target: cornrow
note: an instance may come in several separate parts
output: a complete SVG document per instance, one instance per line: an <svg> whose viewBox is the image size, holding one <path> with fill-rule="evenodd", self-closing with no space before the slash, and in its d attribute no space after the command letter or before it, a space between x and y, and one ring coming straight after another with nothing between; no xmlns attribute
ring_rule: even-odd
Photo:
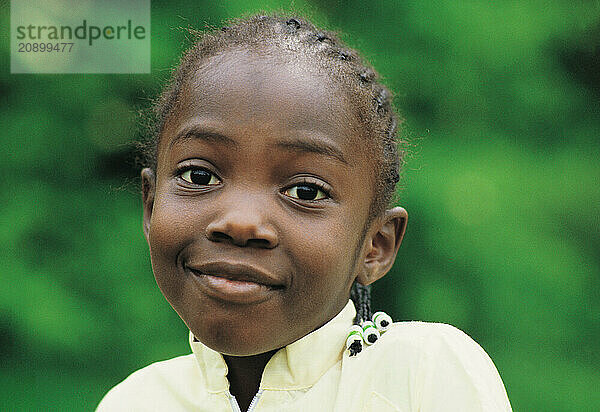
<svg viewBox="0 0 600 412"><path fill-rule="evenodd" d="M341 89L351 98L354 109L365 130L365 140L377 150L375 171L376 183L366 225L387 208L393 198L405 152L399 145L407 142L396 140L397 126L401 120L394 111L391 92L378 81L378 73L366 64L355 50L349 48L332 32L318 29L306 19L298 16L284 16L276 12L269 15L257 15L231 20L221 28L202 32L190 30L194 40L193 46L184 53L179 65L175 69L167 86L154 104L146 135L140 144L143 166L156 170L157 162L157 151L160 135L170 114L175 111L184 82L203 60L237 47L244 47L255 52L275 50L282 54L301 55L311 60L311 65L327 71L331 81L339 83ZM354 282L351 291L351 297L357 310L355 324L371 318L370 286L365 286Z"/></svg>

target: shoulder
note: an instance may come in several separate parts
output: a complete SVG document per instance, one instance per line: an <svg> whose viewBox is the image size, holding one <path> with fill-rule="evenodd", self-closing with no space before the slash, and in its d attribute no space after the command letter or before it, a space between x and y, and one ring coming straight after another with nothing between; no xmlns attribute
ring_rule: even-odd
<svg viewBox="0 0 600 412"><path fill-rule="evenodd" d="M452 325L441 323L413 321L409 322L395 322L388 331L383 334L380 340L381 347L392 351L396 350L399 345L418 348L422 352L434 353L447 351L459 354L464 353L470 356L478 354L487 358L487 355L481 346L477 343L466 333Z"/></svg>
<svg viewBox="0 0 600 412"><path fill-rule="evenodd" d="M161 405L172 405L173 398L184 398L198 388L198 381L202 378L196 365L194 356L190 354L163 361L157 362L136 371L114 387L106 394L98 406L97 411L121 411L144 410L161 410Z"/></svg>
<svg viewBox="0 0 600 412"><path fill-rule="evenodd" d="M391 357L392 359L409 354L413 357L427 358L443 352L451 352L460 356L464 353L470 358L475 354L488 356L474 340L461 330L449 324L414 321L393 323L389 329L381 335L380 339L372 346L367 348L367 353L376 360L383 357Z"/></svg>
<svg viewBox="0 0 600 412"><path fill-rule="evenodd" d="M394 322L387 332L383 333L381 337L373 347L377 347L377 352L391 355L405 351L412 353L418 353L423 357L428 357L453 354L453 356L470 360L477 359L484 360L486 364L492 361L480 345L464 332L450 324L414 321L409 322Z"/></svg>
<svg viewBox="0 0 600 412"><path fill-rule="evenodd" d="M434 410L439 407L446 410L511 411L510 406L503 383L494 364L483 348L464 332L449 324L422 322L397 322L373 345L364 351L371 365L375 365L384 382L397 382L399 378L413 386L411 395L423 411ZM391 384L389 391L397 390ZM384 383L383 387L390 386Z"/></svg>

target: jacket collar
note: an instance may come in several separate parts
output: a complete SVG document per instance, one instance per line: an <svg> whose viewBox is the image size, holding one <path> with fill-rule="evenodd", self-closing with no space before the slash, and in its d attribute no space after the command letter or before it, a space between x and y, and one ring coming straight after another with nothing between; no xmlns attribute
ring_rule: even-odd
<svg viewBox="0 0 600 412"><path fill-rule="evenodd" d="M277 351L267 364L263 373L260 386L261 389L285 390L296 390L310 387L329 369L341 359L344 351L347 332L354 319L356 311L353 303L350 299L341 312L323 326L296 341ZM227 379L228 369L223 356L195 339L191 331L189 337L191 348L199 365L201 373L210 392L221 392L229 389L229 383Z"/></svg>

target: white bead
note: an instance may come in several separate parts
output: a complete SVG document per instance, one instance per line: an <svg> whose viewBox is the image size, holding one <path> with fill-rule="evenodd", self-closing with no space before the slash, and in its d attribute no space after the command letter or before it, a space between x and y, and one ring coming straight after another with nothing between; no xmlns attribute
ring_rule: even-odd
<svg viewBox="0 0 600 412"><path fill-rule="evenodd" d="M357 325L352 325L352 327L350 328L346 342L346 349L350 351L350 356L354 356L362 351L364 342L364 338L362 334L362 328Z"/></svg>
<svg viewBox="0 0 600 412"><path fill-rule="evenodd" d="M363 334L364 340L368 345L372 345L374 343L379 339L380 335L379 331L376 328L373 322L369 321L366 321L362 323Z"/></svg>
<svg viewBox="0 0 600 412"><path fill-rule="evenodd" d="M391 317L384 312L380 311L376 312L373 316L373 322L378 330L381 332L383 332L389 329L389 328L393 322Z"/></svg>
<svg viewBox="0 0 600 412"><path fill-rule="evenodd" d="M352 326L349 331L348 334L346 342L346 349L350 348L350 347L355 341L359 341L361 344L365 341L364 340L361 327L357 325L352 325Z"/></svg>

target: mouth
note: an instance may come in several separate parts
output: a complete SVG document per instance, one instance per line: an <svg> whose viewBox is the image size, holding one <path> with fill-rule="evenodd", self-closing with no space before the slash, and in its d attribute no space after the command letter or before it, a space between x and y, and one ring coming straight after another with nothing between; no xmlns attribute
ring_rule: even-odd
<svg viewBox="0 0 600 412"><path fill-rule="evenodd" d="M278 292L285 288L285 283L267 272L245 264L235 264L223 262L215 262L201 265L186 265L187 270L191 273L193 278L204 293L215 299L232 303L244 304L257 303L268 299Z"/></svg>

